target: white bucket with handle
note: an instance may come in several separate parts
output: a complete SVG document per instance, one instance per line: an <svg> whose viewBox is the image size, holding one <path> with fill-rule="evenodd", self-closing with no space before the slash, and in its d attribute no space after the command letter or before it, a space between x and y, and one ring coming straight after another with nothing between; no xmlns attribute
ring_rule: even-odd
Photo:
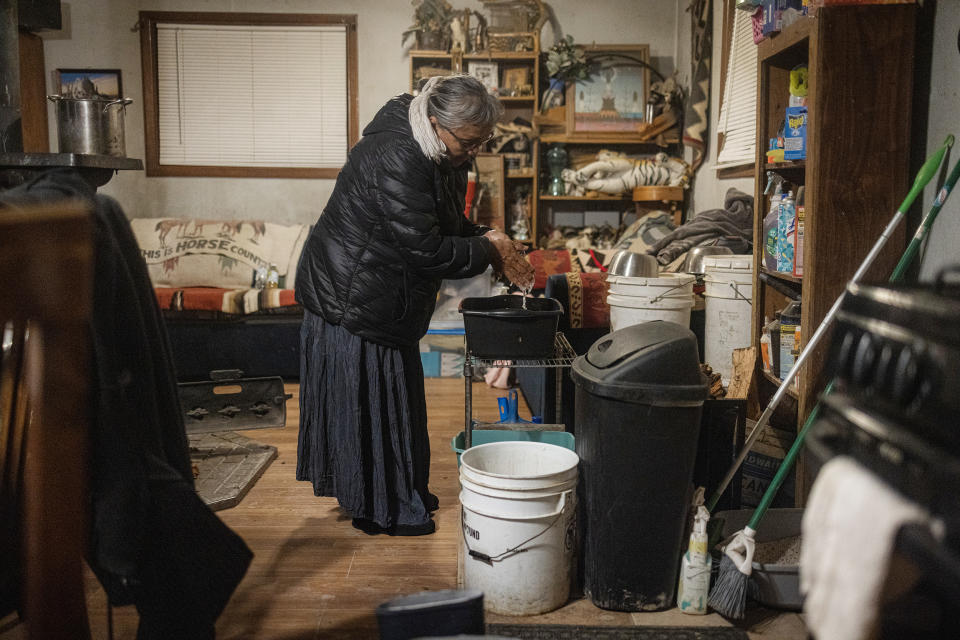
<svg viewBox="0 0 960 640"><path fill-rule="evenodd" d="M575 558L577 466L580 458L571 450L552 444L518 441L504 441L475 446L463 452L460 466L464 588L483 590L485 610L504 615L535 615L559 608L567 601Z"/></svg>
<svg viewBox="0 0 960 640"><path fill-rule="evenodd" d="M706 256L703 260L705 291L704 360L713 370L720 373L722 384L728 387L732 373L732 356L734 349L751 346L751 325L753 262L753 255Z"/></svg>
<svg viewBox="0 0 960 640"><path fill-rule="evenodd" d="M668 321L689 327L690 313L694 303L693 292L694 277L687 274L676 274L664 273L654 278L612 276L608 277L609 291L607 302L610 307L611 332L628 326L656 320Z"/></svg>

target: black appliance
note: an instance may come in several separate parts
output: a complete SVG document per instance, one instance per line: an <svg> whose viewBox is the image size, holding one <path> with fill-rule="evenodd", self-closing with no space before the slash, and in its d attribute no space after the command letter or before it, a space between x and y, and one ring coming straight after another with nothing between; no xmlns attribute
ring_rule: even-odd
<svg viewBox="0 0 960 640"><path fill-rule="evenodd" d="M960 392L960 288L946 281L960 269L951 269L931 285L897 286L850 285L838 313L827 368L834 376L834 392L821 398L821 411L807 438L810 451L820 463L836 455L849 455L907 498L916 502L945 523L946 535L942 541L935 540L924 527L909 526L899 530L894 551L917 569L917 583L893 603L884 604L879 625L879 638L956 638L956 615L960 607Z"/></svg>

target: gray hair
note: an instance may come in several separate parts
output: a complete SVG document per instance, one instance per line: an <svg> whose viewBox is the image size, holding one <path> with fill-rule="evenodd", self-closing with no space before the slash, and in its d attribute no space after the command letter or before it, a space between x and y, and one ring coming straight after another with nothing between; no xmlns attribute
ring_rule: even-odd
<svg viewBox="0 0 960 640"><path fill-rule="evenodd" d="M434 86L428 100L428 115L436 118L439 125L449 130L469 125L475 125L486 128L493 127L503 114L504 110L498 98L492 95L480 81L472 76L463 74L442 77Z"/></svg>
<svg viewBox="0 0 960 640"><path fill-rule="evenodd" d="M485 128L492 128L503 114L504 110L498 98L492 95L481 82L472 76L464 74L458 74L447 76L437 76L429 79L423 86L418 96L410 104L409 119L414 135L424 154L438 162L447 149L434 133L429 123L429 117L435 117L439 126L449 130L469 125L476 125Z"/></svg>

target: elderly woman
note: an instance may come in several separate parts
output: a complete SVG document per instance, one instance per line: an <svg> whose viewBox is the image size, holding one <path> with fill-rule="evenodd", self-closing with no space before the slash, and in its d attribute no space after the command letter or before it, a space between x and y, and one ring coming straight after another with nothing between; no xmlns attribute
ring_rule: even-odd
<svg viewBox="0 0 960 640"><path fill-rule="evenodd" d="M402 95L389 100L365 129L337 179L336 186L303 251L296 278L296 298L306 308L301 331L300 424L297 479L312 482L316 496L335 496L358 528L370 534L423 535L436 530L431 514L439 505L428 489L430 456L423 374L418 343L426 332L442 279L464 278L483 273L490 264L522 288L533 281L532 269L506 234L470 223L464 216L467 168L503 113L502 105L474 78L464 75L431 78L417 97Z"/></svg>

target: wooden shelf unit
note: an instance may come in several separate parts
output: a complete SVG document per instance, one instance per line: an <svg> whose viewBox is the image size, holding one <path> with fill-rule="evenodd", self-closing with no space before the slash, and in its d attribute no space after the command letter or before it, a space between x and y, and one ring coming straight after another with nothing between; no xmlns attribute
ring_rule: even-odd
<svg viewBox="0 0 960 640"><path fill-rule="evenodd" d="M762 241L754 244L754 298L752 327L753 345L758 348L764 319L784 307L789 299L759 278L761 271L783 281L802 284L801 340L811 336L888 223L909 186L909 170L915 5L826 6L759 44L754 238L761 238L769 201L764 194L767 169L778 172L795 185L805 185L804 270L802 278L762 270ZM767 139L775 137L789 100L789 70L802 63L808 64L808 91L807 158L800 162L766 163ZM829 340L823 340L800 373L795 424L774 426L794 429L803 424L828 380L821 374ZM906 244L906 236L901 226L890 239L865 281L885 282ZM802 459L797 471L797 500L803 504L808 490Z"/></svg>

